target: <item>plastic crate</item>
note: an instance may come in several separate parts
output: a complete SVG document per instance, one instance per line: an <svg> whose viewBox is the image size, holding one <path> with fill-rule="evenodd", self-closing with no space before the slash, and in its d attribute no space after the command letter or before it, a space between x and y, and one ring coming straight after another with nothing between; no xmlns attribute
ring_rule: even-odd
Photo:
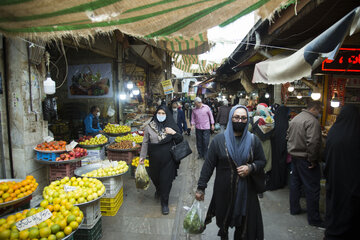
<svg viewBox="0 0 360 240"><path fill-rule="evenodd" d="M102 238L102 218L100 217L96 223L93 228L89 229L83 229L79 228L74 234L74 239L79 240L98 240Z"/></svg>
<svg viewBox="0 0 360 240"><path fill-rule="evenodd" d="M48 153L36 152L37 156L37 160L50 161L56 161L56 158L59 157L60 157L61 153Z"/></svg>
<svg viewBox="0 0 360 240"><path fill-rule="evenodd" d="M74 172L76 168L81 167L81 161L74 163L63 164L55 165L50 165L49 168L49 178L50 182L52 181L59 180L67 176L69 177L73 177L74 176Z"/></svg>
<svg viewBox="0 0 360 240"><path fill-rule="evenodd" d="M132 159L138 155L139 155L137 151L121 152L112 151L108 149L107 152L107 158L110 160L117 161L121 161L121 160L126 162L127 164L131 163Z"/></svg>
<svg viewBox="0 0 360 240"><path fill-rule="evenodd" d="M103 216L115 216L122 205L123 201L123 188L122 188L116 198L108 199L105 198L101 199L105 201L101 202L101 212Z"/></svg>
<svg viewBox="0 0 360 240"><path fill-rule="evenodd" d="M91 203L79 206L80 210L82 211L84 215L83 222L80 228L83 229L87 229L92 228L99 218L100 216L101 218L100 204L100 200L98 200Z"/></svg>
<svg viewBox="0 0 360 240"><path fill-rule="evenodd" d="M114 198L118 193L123 186L123 183L122 176L118 176L120 177L107 178L109 179L102 180L100 179L101 181L104 185L106 189L103 198Z"/></svg>

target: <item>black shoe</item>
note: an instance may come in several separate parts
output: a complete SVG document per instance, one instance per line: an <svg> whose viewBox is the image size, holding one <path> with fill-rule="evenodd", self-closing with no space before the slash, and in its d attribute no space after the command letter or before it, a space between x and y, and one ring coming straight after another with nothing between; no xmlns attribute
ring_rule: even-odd
<svg viewBox="0 0 360 240"><path fill-rule="evenodd" d="M300 209L300 211L293 213L289 213L292 215L298 215L306 213L307 211L303 209Z"/></svg>
<svg viewBox="0 0 360 240"><path fill-rule="evenodd" d="M320 222L309 223L310 226L312 226L325 229L325 222L324 221L320 221Z"/></svg>
<svg viewBox="0 0 360 240"><path fill-rule="evenodd" d="M169 209L168 205L164 205L166 204L162 205L161 210L162 210L162 214L164 215L168 215L169 213Z"/></svg>

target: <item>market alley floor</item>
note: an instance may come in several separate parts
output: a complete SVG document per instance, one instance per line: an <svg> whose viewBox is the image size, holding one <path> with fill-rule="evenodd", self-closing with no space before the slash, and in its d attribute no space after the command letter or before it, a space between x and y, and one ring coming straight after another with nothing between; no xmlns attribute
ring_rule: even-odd
<svg viewBox="0 0 360 240"><path fill-rule="evenodd" d="M194 199L194 193L203 161L197 159L197 155L194 133L189 137L185 136L193 149L193 154L183 160L179 170L179 175L173 184L169 201L170 214L166 216L161 215L160 202L154 199L154 187L152 184L147 191L141 191L136 189L134 180L128 172L124 178L124 202L116 216L112 217L103 217L103 240L116 240L120 239L133 240L150 240L154 239L161 240L175 240L179 239L208 240L218 239L217 234L218 229L215 223L215 218L207 227L203 234L199 235L190 235L185 234L182 226L184 217L186 213L183 206L191 206ZM288 200L289 192L287 188L279 190L264 193L264 197L260 200L264 224L265 240L287 240L291 239L298 240L317 240L323 238L323 230L307 225L306 214L294 216L289 214L289 205ZM214 174L206 191L205 202L205 206L208 206L211 197L214 178ZM233 238L233 231L230 230L229 240Z"/></svg>

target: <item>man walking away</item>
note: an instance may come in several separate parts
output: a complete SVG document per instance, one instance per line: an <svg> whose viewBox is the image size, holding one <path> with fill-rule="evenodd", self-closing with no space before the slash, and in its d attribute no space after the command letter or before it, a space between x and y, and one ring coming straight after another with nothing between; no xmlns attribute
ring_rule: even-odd
<svg viewBox="0 0 360 240"><path fill-rule="evenodd" d="M225 98L225 100L223 100L223 105L219 107L219 111L216 118L216 122L220 124L220 127L221 133L224 133L226 126L228 122L229 114L231 109L232 108L228 106L228 102Z"/></svg>
<svg viewBox="0 0 360 240"><path fill-rule="evenodd" d="M192 129L196 128L196 144L199 156L198 155L198 159L204 159L206 156L208 148L208 146L210 138L210 126L212 131L214 130L214 120L210 107L207 105L202 103L202 100L198 97L196 97L194 103L195 101L195 107L192 112L191 125Z"/></svg>
<svg viewBox="0 0 360 240"><path fill-rule="evenodd" d="M320 180L321 176L320 167L318 163L321 145L321 129L319 121L322 110L322 105L320 101L309 102L306 111L305 109L300 113L290 122L288 131L287 132L287 149L292 158L292 170L290 178L290 213L294 215L302 213L299 202L301 193L300 194L301 185L304 185L309 225L320 227L324 227L324 224L320 217L319 209L320 189Z"/></svg>
<svg viewBox="0 0 360 240"><path fill-rule="evenodd" d="M180 132L181 135L184 132L182 131L187 132L187 125L184 112L183 111L179 105L177 101L173 101L171 105L171 107L170 112L172 113L175 123L178 125Z"/></svg>

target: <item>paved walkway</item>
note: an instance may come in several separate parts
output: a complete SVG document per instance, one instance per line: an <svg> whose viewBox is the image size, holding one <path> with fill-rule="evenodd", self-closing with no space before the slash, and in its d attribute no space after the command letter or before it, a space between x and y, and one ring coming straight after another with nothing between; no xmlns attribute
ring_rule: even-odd
<svg viewBox="0 0 360 240"><path fill-rule="evenodd" d="M128 173L124 178L124 203L116 216L112 217L103 217L103 240L116 240L120 239L133 240L153 239L162 240L192 239L197 240L212 240L218 239L217 234L218 229L215 223L215 218L202 235L190 235L185 234L182 226L184 217L186 213L183 206L191 206L194 199L194 193L202 165L204 161L196 159L197 154L195 144L195 134L187 138L192 148L194 153L184 160L180 166L179 175L174 182L169 201L170 214L166 216L161 215L160 203L154 199L154 188L152 184L147 191L140 191L135 188L134 180ZM295 216L289 215L288 188L264 193L264 198L260 200L264 224L265 240L286 240L290 239L299 240L315 240L322 239L324 231L308 225L306 219L306 214ZM212 193L212 189L214 178L214 174L206 191L205 202L205 206L208 207ZM230 230L230 240L234 231Z"/></svg>

